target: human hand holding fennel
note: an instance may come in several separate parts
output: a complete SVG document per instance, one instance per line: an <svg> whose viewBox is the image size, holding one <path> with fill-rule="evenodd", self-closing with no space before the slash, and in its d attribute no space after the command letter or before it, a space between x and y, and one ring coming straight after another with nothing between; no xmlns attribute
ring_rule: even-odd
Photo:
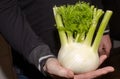
<svg viewBox="0 0 120 79"><path fill-rule="evenodd" d="M74 79L93 79L106 74L114 71L114 68L110 66L106 66L106 67L101 68L94 71L89 72L81 74L76 75L75 74ZM107 55L101 55L100 58L100 65L104 62L107 57Z"/></svg>
<svg viewBox="0 0 120 79"><path fill-rule="evenodd" d="M73 73L73 72L68 69L62 67L58 61L58 60L54 58L49 58L51 59L48 59L44 67L44 70L50 74L54 79L92 79L102 75L106 74L110 72L113 72L114 70L114 68L109 66L107 67L103 67L105 68L98 69L94 71L89 72L80 74L77 74L77 75ZM100 58L100 64L102 64L107 57L105 56L107 55L101 55Z"/></svg>
<svg viewBox="0 0 120 79"><path fill-rule="evenodd" d="M43 67L44 71L48 73L50 76L55 77L55 76L59 78L63 77L66 78L73 78L74 77L74 73L70 70L63 67L61 65L57 59L55 58L49 58L46 62L45 66Z"/></svg>
<svg viewBox="0 0 120 79"><path fill-rule="evenodd" d="M105 35L104 34L102 38L101 41L99 48L99 53L100 55L104 54L108 56L109 56L110 52L112 46L109 34Z"/></svg>

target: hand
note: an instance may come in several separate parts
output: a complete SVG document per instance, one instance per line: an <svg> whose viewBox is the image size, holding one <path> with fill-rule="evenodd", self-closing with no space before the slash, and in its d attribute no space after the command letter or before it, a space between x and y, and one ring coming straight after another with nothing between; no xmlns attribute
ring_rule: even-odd
<svg viewBox="0 0 120 79"><path fill-rule="evenodd" d="M104 35L102 38L99 48L99 50L98 50L100 55L106 54L105 55L109 56L110 51L112 46L111 43L110 37L107 33L107 35Z"/></svg>
<svg viewBox="0 0 120 79"><path fill-rule="evenodd" d="M74 76L74 79L93 79L100 76L104 75L110 72L113 72L114 70L114 68L110 66L106 66L108 67L101 68L94 71L88 72L87 73L79 74ZM107 57L106 55L101 55L100 58L100 66L102 64Z"/></svg>
<svg viewBox="0 0 120 79"><path fill-rule="evenodd" d="M51 59L48 59L46 65L44 66L44 70L50 74L50 75L54 77L54 79L90 79L95 78L102 75L106 74L110 72L113 72L114 70L114 68L109 66L108 67L100 68L102 69L97 69L97 70L86 73L80 74L75 75L73 72L65 68L63 68L57 60L58 59L53 58L49 58ZM100 58L100 64L102 64L102 62L108 57L105 55L101 55Z"/></svg>
<svg viewBox="0 0 120 79"><path fill-rule="evenodd" d="M54 79L58 78L57 79L59 78L60 79L63 77L66 78L73 78L74 77L74 73L71 71L67 69L62 67L56 58L49 58L46 63L44 67L44 72L45 70L48 74L49 72L49 76L50 74L53 78L54 76Z"/></svg>

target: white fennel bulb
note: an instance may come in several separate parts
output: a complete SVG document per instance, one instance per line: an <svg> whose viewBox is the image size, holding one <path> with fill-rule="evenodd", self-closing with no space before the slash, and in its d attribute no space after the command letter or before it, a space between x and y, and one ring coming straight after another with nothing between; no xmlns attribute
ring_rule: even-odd
<svg viewBox="0 0 120 79"><path fill-rule="evenodd" d="M93 52L95 51L90 47L86 45L77 43L71 43L68 45L66 45L62 47L61 48L58 55L58 59L63 66L71 70L76 73L82 73L94 70L97 68L98 68L99 64L99 57L97 52Z"/></svg>

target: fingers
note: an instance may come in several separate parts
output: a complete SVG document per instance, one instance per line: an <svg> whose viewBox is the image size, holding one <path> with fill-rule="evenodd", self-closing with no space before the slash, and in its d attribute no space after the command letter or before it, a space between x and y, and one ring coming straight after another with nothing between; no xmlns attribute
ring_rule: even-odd
<svg viewBox="0 0 120 79"><path fill-rule="evenodd" d="M74 73L71 71L67 69L62 67L57 60L58 59L52 58L48 60L46 66L46 70L45 68L46 72L47 72L52 75L55 75L60 77L73 78L74 77Z"/></svg>
<svg viewBox="0 0 120 79"><path fill-rule="evenodd" d="M106 45L107 46L101 45L100 45L98 50L100 55L105 55L109 56L110 50L111 48Z"/></svg>
<svg viewBox="0 0 120 79"><path fill-rule="evenodd" d="M109 48L99 48L99 55L105 55L109 56L109 55L111 48L107 47Z"/></svg>
<svg viewBox="0 0 120 79"><path fill-rule="evenodd" d="M58 73L53 73L61 77L72 78L73 78L74 75L73 72L72 72L69 70L62 67L59 67L59 71L56 72Z"/></svg>
<svg viewBox="0 0 120 79"><path fill-rule="evenodd" d="M101 55L106 54L108 57L112 46L111 41L109 35L104 35L102 38L99 48L99 54Z"/></svg>
<svg viewBox="0 0 120 79"><path fill-rule="evenodd" d="M100 55L102 55L104 51L102 48L104 47L100 44L99 49L98 50Z"/></svg>
<svg viewBox="0 0 120 79"><path fill-rule="evenodd" d="M114 68L112 67L103 67L105 68L98 69L98 70L87 73L82 74L78 75L75 76L74 79L92 79L102 75L106 74L110 72L113 72L114 70Z"/></svg>
<svg viewBox="0 0 120 79"><path fill-rule="evenodd" d="M105 67L94 71L82 74L76 75L75 75L74 79L92 79L100 76L114 71L114 68L110 66L106 67ZM107 57L107 55L101 55L100 58L100 65L104 62Z"/></svg>
<svg viewBox="0 0 120 79"><path fill-rule="evenodd" d="M101 55L100 58L99 64L101 65L107 58L107 55Z"/></svg>

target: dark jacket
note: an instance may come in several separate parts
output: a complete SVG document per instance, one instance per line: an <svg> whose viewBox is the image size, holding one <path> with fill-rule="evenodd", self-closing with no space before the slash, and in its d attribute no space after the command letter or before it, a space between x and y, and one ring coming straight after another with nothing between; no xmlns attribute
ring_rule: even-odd
<svg viewBox="0 0 120 79"><path fill-rule="evenodd" d="M50 50L47 44L45 44L42 40L42 38L38 37L32 30L29 23L26 19L25 15L21 9L22 8L18 5L18 1L14 0L0 0L0 31L1 33L4 37L10 44L14 49L20 53L25 57L29 60L28 61L32 63L38 68L39 64L43 60L49 57L52 57L53 55ZM40 64L40 68L42 65L43 64Z"/></svg>

